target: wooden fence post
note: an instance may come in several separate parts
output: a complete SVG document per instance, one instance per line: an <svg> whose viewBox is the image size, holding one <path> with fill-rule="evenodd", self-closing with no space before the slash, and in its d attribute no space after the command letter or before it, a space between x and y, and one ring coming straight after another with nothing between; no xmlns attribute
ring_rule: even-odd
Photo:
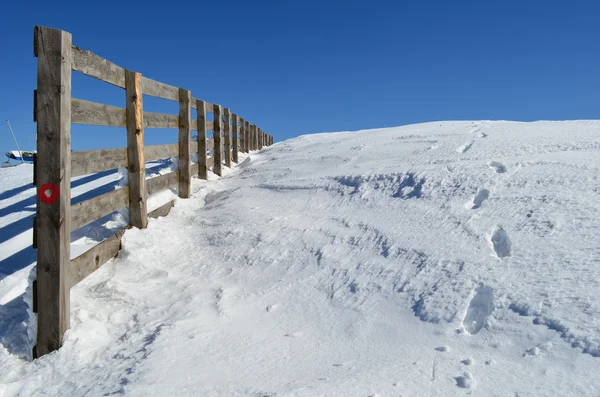
<svg viewBox="0 0 600 397"><path fill-rule="evenodd" d="M250 152L249 151L249 122L246 120L244 120L244 134L243 151L246 153Z"/></svg>
<svg viewBox="0 0 600 397"><path fill-rule="evenodd" d="M129 210L130 224L135 227L141 229L146 227L148 222L145 180L144 141L143 112L143 100L141 86L141 74L130 70L125 70L127 143L128 141L127 154L129 194L130 198L129 203Z"/></svg>
<svg viewBox="0 0 600 397"><path fill-rule="evenodd" d="M232 147L233 153L232 152L233 158L233 162L238 163L239 161L238 157L239 145L239 134L238 121L238 117L236 114L232 114L232 127L233 149Z"/></svg>
<svg viewBox="0 0 600 397"><path fill-rule="evenodd" d="M190 159L191 155L190 151L191 129L191 91L180 88L179 91L179 134L178 138L179 142L179 198L189 198L191 195L191 178Z"/></svg>
<svg viewBox="0 0 600 397"><path fill-rule="evenodd" d="M220 105L213 105L214 120L213 124L214 124L213 136L214 144L214 158L213 171L217 176L222 176L222 145L221 141L222 125L222 121L221 117L222 109Z"/></svg>
<svg viewBox="0 0 600 397"><path fill-rule="evenodd" d="M230 109L226 108L224 110L224 135L225 157L225 165L231 169L231 125L230 127L231 120L231 116Z"/></svg>
<svg viewBox="0 0 600 397"><path fill-rule="evenodd" d="M253 124L253 140L252 138L253 146L253 150L257 150L258 148L258 130L256 124Z"/></svg>
<svg viewBox="0 0 600 397"><path fill-rule="evenodd" d="M37 122L37 146L36 171L37 192L36 199L37 213L36 222L37 264L36 297L38 318L37 343L33 351L33 357L39 357L61 347L63 334L70 328L70 282L67 271L70 260L70 208L71 151L70 147L71 133L71 93L72 37L70 33L37 25L34 29L34 55L38 58L35 118Z"/></svg>
<svg viewBox="0 0 600 397"><path fill-rule="evenodd" d="M196 102L197 112L198 134L198 158L199 172L198 177L205 180L208 178L207 157L207 144L206 135L207 131L206 118L206 113L205 102L198 99Z"/></svg>

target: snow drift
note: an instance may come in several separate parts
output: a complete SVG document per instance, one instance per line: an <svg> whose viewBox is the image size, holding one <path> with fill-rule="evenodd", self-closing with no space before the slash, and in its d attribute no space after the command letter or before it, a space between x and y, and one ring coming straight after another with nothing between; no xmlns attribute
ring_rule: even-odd
<svg viewBox="0 0 600 397"><path fill-rule="evenodd" d="M151 221L147 229L127 231L120 255L72 289L71 327L60 350L32 363L15 354L21 305L1 306L0 321L13 327L1 334L4 348L0 353L0 395L260 396L440 396L472 394L490 396L595 396L600 389L600 315L600 243L595 236L600 227L599 173L600 121L522 123L457 121L421 124L395 128L302 136L243 157L243 161L222 180L194 181L194 199L178 200L170 216ZM29 276L25 268L0 281L1 292L17 302ZM1 248L10 252L9 241L3 240Z"/></svg>

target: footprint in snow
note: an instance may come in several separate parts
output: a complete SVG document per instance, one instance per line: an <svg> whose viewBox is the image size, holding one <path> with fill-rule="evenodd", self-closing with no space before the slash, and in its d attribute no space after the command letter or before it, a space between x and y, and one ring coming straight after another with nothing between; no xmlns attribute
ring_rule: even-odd
<svg viewBox="0 0 600 397"><path fill-rule="evenodd" d="M468 371L466 371L462 376L458 376L454 378L456 382L456 385L461 388L471 389L475 387L475 381L472 374Z"/></svg>
<svg viewBox="0 0 600 397"><path fill-rule="evenodd" d="M472 146L474 142L473 141L469 141L456 149L457 152L460 153L464 153L468 151Z"/></svg>
<svg viewBox="0 0 600 397"><path fill-rule="evenodd" d="M493 169L496 173L505 173L507 170L505 166L501 163L494 161L490 161L488 164L489 167Z"/></svg>
<svg viewBox="0 0 600 397"><path fill-rule="evenodd" d="M468 203L471 209L475 209L479 208L486 199L488 199L490 193L488 189L480 188L477 192L472 201L472 203Z"/></svg>
<svg viewBox="0 0 600 397"><path fill-rule="evenodd" d="M493 289L487 286L480 286L475 291L474 295L470 301L462 323L465 331L471 335L478 333L485 325L488 317L490 316L494 309L493 298Z"/></svg>
<svg viewBox="0 0 600 397"><path fill-rule="evenodd" d="M502 259L503 258L511 255L511 242L507 234L502 227L498 227L491 236L490 240L492 244L494 251L498 258Z"/></svg>

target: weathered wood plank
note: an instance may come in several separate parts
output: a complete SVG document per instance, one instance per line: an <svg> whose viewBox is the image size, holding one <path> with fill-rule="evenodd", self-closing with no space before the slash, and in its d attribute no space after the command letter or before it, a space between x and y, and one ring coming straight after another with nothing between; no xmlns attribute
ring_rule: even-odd
<svg viewBox="0 0 600 397"><path fill-rule="evenodd" d="M129 206L130 220L130 225L141 229L147 227L147 210L145 180L144 134L144 125L143 98L141 87L141 74L132 71L126 70L125 74L126 80L126 100L128 155L128 177L130 202Z"/></svg>
<svg viewBox="0 0 600 397"><path fill-rule="evenodd" d="M245 153L247 152L247 124L248 122L244 119L242 117L241 122L241 129L240 134L241 142L241 151Z"/></svg>
<svg viewBox="0 0 600 397"><path fill-rule="evenodd" d="M73 231L115 211L128 205L129 201L129 188L127 186L78 203L71 206L71 230Z"/></svg>
<svg viewBox="0 0 600 397"><path fill-rule="evenodd" d="M75 177L127 166L127 148L117 148L115 149L106 149L72 152L71 155L71 178Z"/></svg>
<svg viewBox="0 0 600 397"><path fill-rule="evenodd" d="M165 114L161 113L149 112L144 112L143 116L144 128L178 128L179 124L179 119L177 115Z"/></svg>
<svg viewBox="0 0 600 397"><path fill-rule="evenodd" d="M178 192L180 198L189 198L191 195L191 177L190 173L191 149L191 109L190 104L191 98L191 94L189 90L181 89L179 91L179 132L178 136L179 152L179 187Z"/></svg>
<svg viewBox="0 0 600 397"><path fill-rule="evenodd" d="M61 346L63 335L70 327L70 283L67 270L70 260L70 225L71 133L71 68L73 63L71 34L60 30L37 26L34 30L34 45L38 57L37 72L37 150L36 167L37 193L36 198L37 288L36 295L38 314L37 343L33 353L34 357L39 357L57 349ZM48 197L49 201L41 201L41 195Z"/></svg>
<svg viewBox="0 0 600 397"><path fill-rule="evenodd" d="M76 98L71 98L72 123L76 124L122 127L126 126L126 109L85 100Z"/></svg>
<svg viewBox="0 0 600 397"><path fill-rule="evenodd" d="M179 172L170 172L172 173L165 174L151 178L146 180L147 195L149 196L163 190L178 184L179 176L178 177Z"/></svg>
<svg viewBox="0 0 600 397"><path fill-rule="evenodd" d="M106 82L125 89L125 69L124 69L109 61L94 54L89 51L83 50L77 47L73 46L72 55L73 53L72 65L72 69L89 76Z"/></svg>
<svg viewBox="0 0 600 397"><path fill-rule="evenodd" d="M225 107L224 112L224 139L225 165L231 169L231 124L230 126L231 120L231 114L229 109Z"/></svg>
<svg viewBox="0 0 600 397"><path fill-rule="evenodd" d="M192 119L191 121L190 119L190 129L193 131L197 131L198 129L198 124L197 120Z"/></svg>
<svg viewBox="0 0 600 397"><path fill-rule="evenodd" d="M214 117L214 127L213 131L214 149L214 159L213 171L217 176L222 176L222 146L221 142L222 124L221 113L222 115L222 109L220 105L214 105L213 109Z"/></svg>
<svg viewBox="0 0 600 397"><path fill-rule="evenodd" d="M207 155L207 139L206 135L207 131L206 108L204 101L200 100L197 100L197 113L198 135L198 177L205 180L208 178Z"/></svg>
<svg viewBox="0 0 600 397"><path fill-rule="evenodd" d="M179 150L179 146L177 142L173 144L154 145L144 146L144 158L145 162L149 162L154 161L161 159L169 158L178 156Z"/></svg>
<svg viewBox="0 0 600 397"><path fill-rule="evenodd" d="M239 144L239 136L238 117L235 113L232 116L232 150L233 162L237 163L239 162L238 158Z"/></svg>
<svg viewBox="0 0 600 397"><path fill-rule="evenodd" d="M68 271L71 288L77 284L95 271L108 261L117 255L121 247L121 239L126 230L127 229L123 229L86 252L70 261L68 267Z"/></svg>
<svg viewBox="0 0 600 397"><path fill-rule="evenodd" d="M207 167L212 167L214 164L214 157L211 157L207 159Z"/></svg>
<svg viewBox="0 0 600 397"><path fill-rule="evenodd" d="M149 217L151 218L155 218L164 217L168 215L175 202L172 200L149 213Z"/></svg>
<svg viewBox="0 0 600 397"><path fill-rule="evenodd" d="M207 102L203 102L205 103L205 108L206 112L213 112L214 110L214 106L216 105Z"/></svg>
<svg viewBox="0 0 600 397"><path fill-rule="evenodd" d="M144 95L148 95L165 99L179 101L179 89L176 87L153 80L146 77L142 75L141 83L142 91Z"/></svg>

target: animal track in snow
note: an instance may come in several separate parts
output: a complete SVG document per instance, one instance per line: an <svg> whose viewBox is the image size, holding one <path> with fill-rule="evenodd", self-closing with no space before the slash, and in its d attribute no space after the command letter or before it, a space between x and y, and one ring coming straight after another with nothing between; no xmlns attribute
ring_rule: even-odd
<svg viewBox="0 0 600 397"><path fill-rule="evenodd" d="M468 151L472 146L474 142L473 141L469 141L464 144L456 149L457 152L460 153L464 153Z"/></svg>
<svg viewBox="0 0 600 397"><path fill-rule="evenodd" d="M488 135L485 133L481 131L479 131L478 136L478 137L482 138L486 138Z"/></svg>
<svg viewBox="0 0 600 397"><path fill-rule="evenodd" d="M487 286L481 286L476 289L467 309L463 322L463 326L466 332L472 335L478 333L484 326L488 317L492 312L494 308L493 301L493 289Z"/></svg>
<svg viewBox="0 0 600 397"><path fill-rule="evenodd" d="M507 170L505 166L501 163L494 161L490 161L489 163L488 161L488 166L493 169L497 173L505 173Z"/></svg>
<svg viewBox="0 0 600 397"><path fill-rule="evenodd" d="M475 209L479 208L486 199L488 199L490 193L488 189L480 188L477 192L473 199L471 207L471 209Z"/></svg>
<svg viewBox="0 0 600 397"><path fill-rule="evenodd" d="M511 255L511 242L507 234L502 227L498 227L491 236L490 240L492 244L494 251L499 258L503 258Z"/></svg>

